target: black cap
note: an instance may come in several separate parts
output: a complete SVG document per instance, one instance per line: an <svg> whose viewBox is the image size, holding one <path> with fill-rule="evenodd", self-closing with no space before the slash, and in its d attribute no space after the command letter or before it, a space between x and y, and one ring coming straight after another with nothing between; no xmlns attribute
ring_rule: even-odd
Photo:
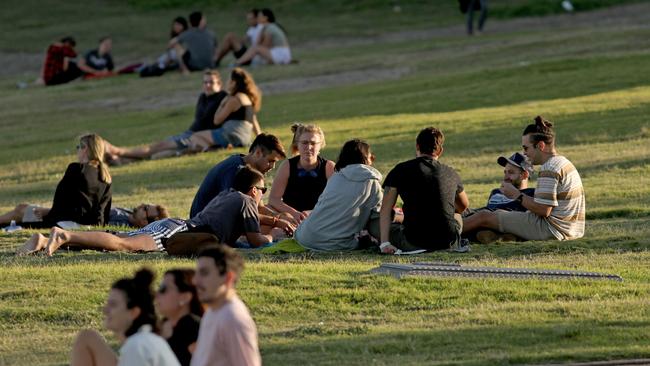
<svg viewBox="0 0 650 366"><path fill-rule="evenodd" d="M508 163L517 167L523 170L525 170L532 174L534 170L532 166L529 162L525 156L518 152L513 154L510 158L506 158L502 156L497 159L497 163L502 166L504 166Z"/></svg>

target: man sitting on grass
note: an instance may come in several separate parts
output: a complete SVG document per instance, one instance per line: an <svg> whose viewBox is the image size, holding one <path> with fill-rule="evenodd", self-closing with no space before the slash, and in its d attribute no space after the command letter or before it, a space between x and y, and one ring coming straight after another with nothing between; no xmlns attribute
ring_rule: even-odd
<svg viewBox="0 0 650 366"><path fill-rule="evenodd" d="M502 156L498 158L497 163L504 167L504 177L503 182L510 183L524 194L528 196L533 197L535 189L528 187L528 180L533 171L533 168L523 155L519 153L514 153L509 159ZM520 203L507 197L501 192L500 188L496 188L491 191L486 206L478 209L467 209L462 215L464 220L478 212L485 210L492 211L498 210L515 211L527 211ZM488 230L477 232L475 239L484 244L492 242L488 240L494 240L494 234ZM500 238L505 241L505 239L516 240L515 237Z"/></svg>
<svg viewBox="0 0 650 366"><path fill-rule="evenodd" d="M541 164L534 197L527 196L511 183L504 182L501 187L501 191L506 197L516 200L529 211L524 212L512 211L481 211L464 220L463 232L467 233L483 228L497 230L501 233L509 233L526 240L567 240L579 238L584 235L585 221L585 196L580 176L574 165L566 158L557 154L555 143L555 134L552 123L537 115L534 123L527 126L523 132L522 143L524 153L533 165ZM492 241L499 239L495 236Z"/></svg>
<svg viewBox="0 0 650 366"><path fill-rule="evenodd" d="M438 161L443 152L444 135L440 130L430 127L422 130L416 138L416 158L399 164L388 174L384 182L384 195L380 212L380 252L388 254L394 253L398 250L409 251L424 249L429 250L447 249L460 246L461 241L460 234L463 225L460 213L467 209L469 202L460 178L454 169ZM392 212L398 196L403 199L404 224L392 223Z"/></svg>
<svg viewBox="0 0 650 366"><path fill-rule="evenodd" d="M163 141L158 142L142 147L137 147L131 149L115 146L105 141L105 160L112 165L116 165L129 162L133 159L144 159L154 157L163 157L173 155L179 150L187 148L188 139L195 132L212 129L214 116L218 108L222 101L227 95L226 91L221 90L222 84L220 75L217 70L208 70L204 72L202 79L202 92L199 96L195 110L194 120L188 130L182 133L170 137Z"/></svg>
<svg viewBox="0 0 650 366"><path fill-rule="evenodd" d="M224 243L233 245L241 235L245 235L248 243L256 247L273 242L274 236L261 234L258 216L257 207L265 191L263 174L249 167L244 167L239 170L233 182L233 189L223 192L209 203L202 212L193 219L186 221L180 219L168 218L154 222L138 230L116 235L104 232L97 232L89 231L83 232L67 231L57 227L52 227L49 239L39 233L35 234L21 247L16 251L19 256L44 251L49 257L62 246L73 247L79 249L92 249L110 251L128 251L135 252L166 251L165 242L174 234L187 231L194 228L206 228ZM281 230L272 233L280 236Z"/></svg>

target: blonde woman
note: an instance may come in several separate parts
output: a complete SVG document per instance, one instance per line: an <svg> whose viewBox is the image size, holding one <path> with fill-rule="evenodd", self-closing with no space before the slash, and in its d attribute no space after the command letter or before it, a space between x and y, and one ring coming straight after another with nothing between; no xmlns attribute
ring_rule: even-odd
<svg viewBox="0 0 650 366"><path fill-rule="evenodd" d="M320 156L320 151L325 145L325 136L321 128L315 125L303 125L299 123L294 123L291 128L294 135L292 143L292 152L295 156L287 160L279 167L270 192L269 205L280 212L290 213L298 223L305 219L316 204L320 195L324 190L328 180L334 172L335 163Z"/></svg>
<svg viewBox="0 0 650 366"><path fill-rule="evenodd" d="M12 211L0 216L0 222L14 220L26 226L37 227L50 227L61 221L71 221L85 225L104 225L109 219L112 199L111 176L107 166L103 160L104 152L104 140L96 134L87 134L80 137L77 147L77 154L78 162L69 164L63 177L57 186L51 208L23 204L19 205Z"/></svg>

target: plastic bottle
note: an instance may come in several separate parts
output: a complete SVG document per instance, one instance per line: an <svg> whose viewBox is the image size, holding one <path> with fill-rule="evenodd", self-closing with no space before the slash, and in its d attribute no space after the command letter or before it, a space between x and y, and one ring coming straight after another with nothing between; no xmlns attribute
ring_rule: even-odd
<svg viewBox="0 0 650 366"><path fill-rule="evenodd" d="M4 228L4 231L8 233L14 232L15 231L22 230L22 227L16 224L15 220L11 220L10 225Z"/></svg>

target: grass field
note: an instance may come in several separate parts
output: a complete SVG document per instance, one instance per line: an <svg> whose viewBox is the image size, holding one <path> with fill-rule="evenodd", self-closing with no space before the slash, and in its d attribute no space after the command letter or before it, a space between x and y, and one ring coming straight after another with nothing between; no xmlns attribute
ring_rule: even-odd
<svg viewBox="0 0 650 366"><path fill-rule="evenodd" d="M540 242L475 245L468 254L434 253L406 258L384 257L367 252L270 256L244 251L248 264L238 290L257 322L265 365L354 365L377 364L504 365L650 357L650 23L650 3L637 3L570 15L519 18L515 16L556 13L521 0L493 1L497 18L489 19L485 36L466 38L455 2L413 1L306 2L285 0L278 3L300 64L251 70L265 92L260 119L263 129L290 142L289 122L300 121L321 124L328 138L323 155L334 160L342 143L353 136L367 139L377 156L376 167L385 175L396 163L413 157L415 134L431 124L446 132L444 162L455 167L462 177L472 207L481 207L502 176L496 157L519 150L521 130L538 113L556 122L560 153L568 157L581 173L587 196L587 232L584 238L569 242ZM0 73L0 212L22 202L49 205L56 185L73 156L77 135L91 130L120 145L138 145L166 137L189 126L200 76L169 75L147 80L127 76L47 88L15 89L15 82L37 77L39 53L49 41L69 32L77 34L83 49L109 29L116 39L115 57L118 64L157 55L170 18L189 9L182 0L156 3L149 1L95 2L51 9L56 2L11 2L0 16L0 29L7 35L15 18L13 38L0 39L0 64L15 63L11 73ZM146 264L159 274L171 267L194 265L191 260L168 258L165 254L83 253L58 252L53 258L16 258L12 252L33 233L24 230L13 234L0 233L0 365L65 365L73 337L80 328L101 328L101 306L112 281ZM173 216L187 217L191 200L207 169L233 152L217 152L165 160L147 161L112 169L115 206L132 206L145 201L167 204ZM624 282L438 278L396 279L367 273L381 262L447 261L468 265L571 269L621 274ZM256 2L228 2L222 12L216 12L217 0L203 2L218 33L240 28L240 12ZM574 1L588 7L635 1ZM84 15L67 28L47 17L68 20Z"/></svg>

